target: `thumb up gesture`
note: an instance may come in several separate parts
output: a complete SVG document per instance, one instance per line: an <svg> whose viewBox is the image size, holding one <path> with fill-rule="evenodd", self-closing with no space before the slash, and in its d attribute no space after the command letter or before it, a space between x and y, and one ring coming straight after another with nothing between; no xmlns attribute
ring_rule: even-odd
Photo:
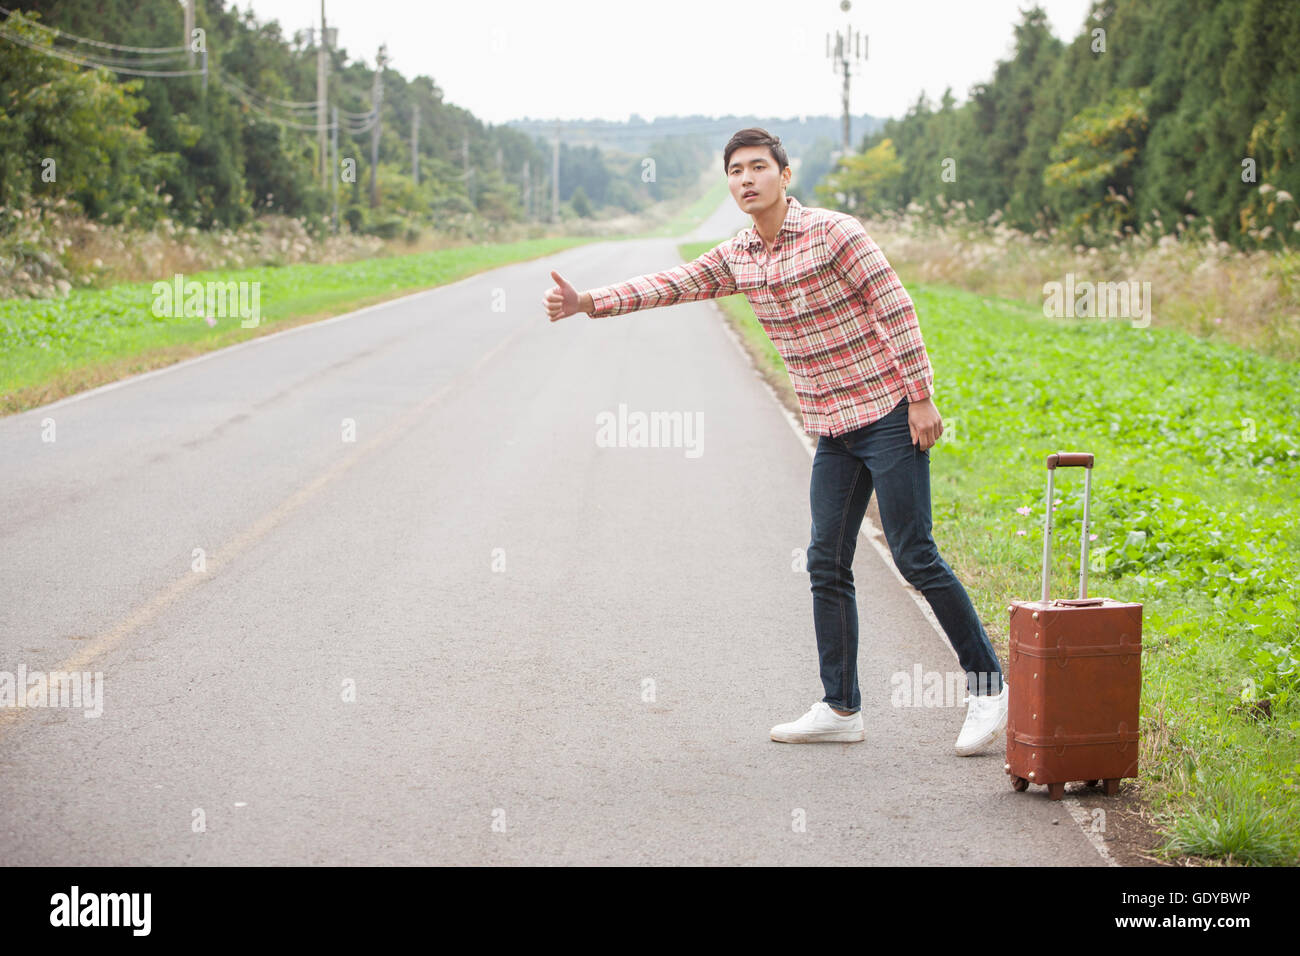
<svg viewBox="0 0 1300 956"><path fill-rule="evenodd" d="M580 310L580 296L573 286L561 277L557 272L553 271L549 274L556 283L546 294L544 298L545 307L551 322L573 315Z"/></svg>

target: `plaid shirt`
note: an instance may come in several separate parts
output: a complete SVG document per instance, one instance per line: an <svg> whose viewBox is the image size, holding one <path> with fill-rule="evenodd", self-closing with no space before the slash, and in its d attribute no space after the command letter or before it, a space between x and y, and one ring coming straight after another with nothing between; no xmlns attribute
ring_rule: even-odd
<svg viewBox="0 0 1300 956"><path fill-rule="evenodd" d="M592 290L592 319L743 292L767 335L785 361L808 434L837 436L872 423L890 412L905 397L918 403L933 394L932 373L913 303L885 257L857 219L845 213L803 205L787 195L787 211L770 255L752 225L687 264Z"/></svg>

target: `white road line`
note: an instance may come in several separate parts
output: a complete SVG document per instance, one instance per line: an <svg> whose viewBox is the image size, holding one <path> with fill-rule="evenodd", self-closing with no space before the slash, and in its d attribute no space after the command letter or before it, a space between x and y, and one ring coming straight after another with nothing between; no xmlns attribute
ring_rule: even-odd
<svg viewBox="0 0 1300 956"><path fill-rule="evenodd" d="M117 647L173 605L190 590L220 576L223 570L278 528L303 505L313 500L321 490L369 456L423 422L425 414L465 380L469 380L485 364L528 332L532 326L521 324L470 365L458 372L414 406L402 412L365 443L335 461L311 480L299 486L279 503L236 534L207 558L208 570L201 575L189 570L152 595L111 628L97 635L69 660L49 670L63 672L80 672ZM0 732L29 712L28 708L4 708L0 713Z"/></svg>
<svg viewBox="0 0 1300 956"><path fill-rule="evenodd" d="M1061 801L1065 804L1071 815L1086 836L1108 866L1117 867L1121 865L1112 858L1101 837L1092 827L1092 821L1087 812L1075 797L1066 797Z"/></svg>

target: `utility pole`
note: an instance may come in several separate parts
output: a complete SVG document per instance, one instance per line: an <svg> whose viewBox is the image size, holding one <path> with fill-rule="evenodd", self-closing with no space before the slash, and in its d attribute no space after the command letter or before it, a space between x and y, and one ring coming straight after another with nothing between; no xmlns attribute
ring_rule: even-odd
<svg viewBox="0 0 1300 956"><path fill-rule="evenodd" d="M321 27L317 52L317 111L318 141L321 169L321 180L323 185L328 175L327 123L328 35L325 14L325 0L321 0Z"/></svg>
<svg viewBox="0 0 1300 956"><path fill-rule="evenodd" d="M183 31L184 29L183 45L186 50L188 67L192 69L195 64L195 51L193 47L195 27L195 0L182 0L184 12ZM202 75L201 88L205 95L208 87L208 54L205 41L201 51L201 67Z"/></svg>
<svg viewBox="0 0 1300 956"><path fill-rule="evenodd" d="M332 108L331 153L331 173L333 206L332 207L332 227L335 234L339 231L338 216L338 194L339 172L338 147L338 109L337 105Z"/></svg>
<svg viewBox="0 0 1300 956"><path fill-rule="evenodd" d="M531 221L532 216L531 201L531 176L529 160L525 158L523 168L523 200L524 216L526 221Z"/></svg>
<svg viewBox="0 0 1300 956"><path fill-rule="evenodd" d="M378 51L372 91L372 110L374 117L371 133L370 194L370 208L377 208L379 203L377 180L378 150L381 126L382 87L382 74L387 61L386 45L381 45Z"/></svg>
<svg viewBox="0 0 1300 956"><path fill-rule="evenodd" d="M420 114L418 105L412 105L411 155L413 184L419 186L419 172L418 151L419 129Z"/></svg>
<svg viewBox="0 0 1300 956"><path fill-rule="evenodd" d="M827 46L826 53L832 60L833 72L842 72L843 77L842 98L842 120L843 132L842 155L848 155L851 151L850 110L849 100L851 71L853 66L867 59L867 38L854 29L846 22L844 30L835 32L832 52L832 34L828 33L826 37ZM847 15L851 8L851 0L841 0L840 9Z"/></svg>
<svg viewBox="0 0 1300 956"><path fill-rule="evenodd" d="M561 129L560 124L557 120L555 137L553 147L552 180L551 222L558 222L559 216L559 172L560 150L560 137Z"/></svg>
<svg viewBox="0 0 1300 956"><path fill-rule="evenodd" d="M463 173L466 183L466 193L471 205L476 205L475 196L475 170L470 166L469 153L468 133L464 132L462 138L462 157Z"/></svg>

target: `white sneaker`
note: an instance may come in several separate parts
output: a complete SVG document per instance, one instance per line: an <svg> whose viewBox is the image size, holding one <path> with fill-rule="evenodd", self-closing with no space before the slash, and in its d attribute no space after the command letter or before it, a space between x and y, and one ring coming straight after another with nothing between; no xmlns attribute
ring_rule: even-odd
<svg viewBox="0 0 1300 956"><path fill-rule="evenodd" d="M1008 709L1008 684L1004 679L1000 695L969 695L963 701L969 705L965 721L955 745L956 753L963 756L971 755L993 741L1006 726Z"/></svg>
<svg viewBox="0 0 1300 956"><path fill-rule="evenodd" d="M827 742L849 742L864 741L865 735L861 711L847 716L838 715L825 701L819 701L801 718L793 722L776 725L770 731L771 740L790 743Z"/></svg>

